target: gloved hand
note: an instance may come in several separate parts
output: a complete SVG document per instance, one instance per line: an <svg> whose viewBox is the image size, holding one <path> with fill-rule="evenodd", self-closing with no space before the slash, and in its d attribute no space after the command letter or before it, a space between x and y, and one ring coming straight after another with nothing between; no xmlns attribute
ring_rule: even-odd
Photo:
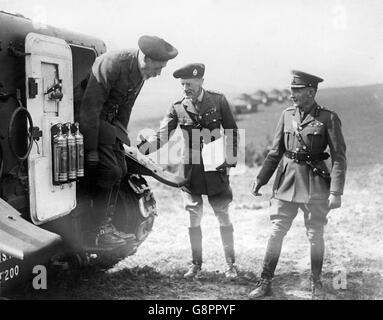
<svg viewBox="0 0 383 320"><path fill-rule="evenodd" d="M330 194L329 199L329 208L332 209L336 209L341 207L341 195L338 195Z"/></svg>
<svg viewBox="0 0 383 320"><path fill-rule="evenodd" d="M259 191L261 187L262 187L260 179L257 178L257 180L253 182L251 190L252 195L257 196L262 196L261 192L260 194Z"/></svg>
<svg viewBox="0 0 383 320"><path fill-rule="evenodd" d="M86 160L86 164L89 170L93 170L97 168L99 162L99 158L98 151L96 150L91 150L87 152L85 162Z"/></svg>
<svg viewBox="0 0 383 320"><path fill-rule="evenodd" d="M150 153L150 144L141 134L140 136L141 142L136 146L139 151L140 152L145 155L151 154Z"/></svg>

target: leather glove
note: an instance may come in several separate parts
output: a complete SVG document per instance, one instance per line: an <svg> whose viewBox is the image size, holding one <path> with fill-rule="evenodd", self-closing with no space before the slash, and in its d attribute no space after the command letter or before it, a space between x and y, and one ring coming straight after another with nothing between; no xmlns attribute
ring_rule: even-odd
<svg viewBox="0 0 383 320"><path fill-rule="evenodd" d="M145 155L151 154L150 153L150 144L141 134L140 136L141 142L136 146L139 151L140 152Z"/></svg>
<svg viewBox="0 0 383 320"><path fill-rule="evenodd" d="M262 186L260 179L257 178L256 181L253 182L251 190L252 195L257 196L263 196L261 195L263 194L259 193L259 191Z"/></svg>
<svg viewBox="0 0 383 320"><path fill-rule="evenodd" d="M329 208L332 209L336 209L341 207L341 195L338 195L330 194L329 199Z"/></svg>
<svg viewBox="0 0 383 320"><path fill-rule="evenodd" d="M93 170L97 168L99 162L99 158L98 151L96 150L90 150L86 155L86 163L89 170Z"/></svg>

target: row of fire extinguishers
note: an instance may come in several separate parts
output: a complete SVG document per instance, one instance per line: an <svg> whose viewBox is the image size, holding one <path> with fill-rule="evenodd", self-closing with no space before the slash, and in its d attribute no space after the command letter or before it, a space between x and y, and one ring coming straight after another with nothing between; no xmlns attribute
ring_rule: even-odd
<svg viewBox="0 0 383 320"><path fill-rule="evenodd" d="M59 123L51 127L53 164L52 168L53 172L53 185L59 185L74 181L78 178L84 177L84 140L83 136L80 132L79 123L66 123L65 124Z"/></svg>

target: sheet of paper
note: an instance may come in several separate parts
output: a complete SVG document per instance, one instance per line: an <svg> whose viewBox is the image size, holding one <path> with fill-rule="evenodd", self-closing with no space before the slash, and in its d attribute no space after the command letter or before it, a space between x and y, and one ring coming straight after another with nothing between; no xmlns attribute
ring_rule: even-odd
<svg viewBox="0 0 383 320"><path fill-rule="evenodd" d="M202 157L204 165L204 170L207 171L216 171L216 167L224 163L225 159L225 140L224 136L214 141L207 144L204 144L202 150Z"/></svg>

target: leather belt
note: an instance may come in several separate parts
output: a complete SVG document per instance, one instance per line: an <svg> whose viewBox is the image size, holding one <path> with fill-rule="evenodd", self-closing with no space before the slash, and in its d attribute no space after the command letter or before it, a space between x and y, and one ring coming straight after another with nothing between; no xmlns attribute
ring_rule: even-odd
<svg viewBox="0 0 383 320"><path fill-rule="evenodd" d="M305 152L298 152L286 151L284 154L287 158L292 159L298 162L303 161L301 162L314 161L320 161L325 160L329 158L329 154L327 152L323 153L313 154Z"/></svg>

